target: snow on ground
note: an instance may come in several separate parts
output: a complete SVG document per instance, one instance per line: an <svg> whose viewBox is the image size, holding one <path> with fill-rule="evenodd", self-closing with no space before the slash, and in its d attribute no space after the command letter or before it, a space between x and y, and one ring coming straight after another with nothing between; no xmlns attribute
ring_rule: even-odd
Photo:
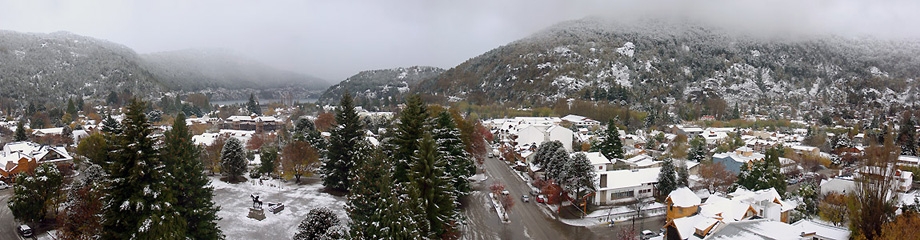
<svg viewBox="0 0 920 240"><path fill-rule="evenodd" d="M214 188L214 202L222 208L218 213L218 217L222 218L218 224L228 239L291 239L296 232L298 226L312 208L327 207L334 211L342 223L349 222L344 208L346 198L334 196L321 192L322 186L318 178L302 178L301 182L308 182L302 185L296 185L291 181L284 183L278 180L265 181L260 185L258 180L235 184L230 184L222 181L215 177L211 177L211 184ZM261 221L248 217L252 201L249 194L259 194L265 211L265 219ZM283 202L286 208L275 215L268 210L269 202Z"/></svg>

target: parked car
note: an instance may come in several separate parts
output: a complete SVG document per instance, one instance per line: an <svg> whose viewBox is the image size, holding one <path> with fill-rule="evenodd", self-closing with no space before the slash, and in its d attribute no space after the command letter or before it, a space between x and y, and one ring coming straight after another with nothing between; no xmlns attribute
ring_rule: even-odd
<svg viewBox="0 0 920 240"><path fill-rule="evenodd" d="M509 195L510 193L510 191L506 190L502 190L501 193L503 195Z"/></svg>
<svg viewBox="0 0 920 240"><path fill-rule="evenodd" d="M522 201L525 202L529 202L529 198L530 199L528 195L527 194L523 194L522 197Z"/></svg>
<svg viewBox="0 0 920 240"><path fill-rule="evenodd" d="M547 199L546 199L545 195L539 195L536 200L539 203L545 203Z"/></svg>
<svg viewBox="0 0 920 240"><path fill-rule="evenodd" d="M532 188L531 192L530 193L532 196L536 196L541 194L541 191L540 190L536 188Z"/></svg>
<svg viewBox="0 0 920 240"><path fill-rule="evenodd" d="M22 237L32 237L33 235L33 230L27 225L20 225L17 229Z"/></svg>
<svg viewBox="0 0 920 240"><path fill-rule="evenodd" d="M11 187L11 186L4 182L0 181L0 189L6 189Z"/></svg>
<svg viewBox="0 0 920 240"><path fill-rule="evenodd" d="M641 239L643 240L647 240L652 238L658 236L658 234L653 232L649 230L643 230L640 235Z"/></svg>

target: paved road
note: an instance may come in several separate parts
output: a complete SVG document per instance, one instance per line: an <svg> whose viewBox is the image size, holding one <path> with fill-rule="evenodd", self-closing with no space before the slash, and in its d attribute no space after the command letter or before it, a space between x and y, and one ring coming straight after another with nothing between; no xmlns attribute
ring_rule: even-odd
<svg viewBox="0 0 920 240"><path fill-rule="evenodd" d="M13 188L11 188L0 190L0 204L3 204L0 207L0 239L20 239L16 231L17 226L11 211L8 206L8 202L13 194Z"/></svg>
<svg viewBox="0 0 920 240"><path fill-rule="evenodd" d="M464 202L467 206L463 214L467 219L467 225L463 230L464 238L469 239L550 239L554 240L571 239L603 239L598 237L590 230L584 227L577 227L566 225L556 220L552 213L544 207L539 206L533 201L526 203L521 200L521 194L529 194L530 188L522 180L511 171L509 166L495 158L487 158L484 164L484 168L489 179L473 184L474 193ZM488 199L489 185L495 181L502 182L515 199L515 204L509 213L510 223L502 223L497 216Z"/></svg>

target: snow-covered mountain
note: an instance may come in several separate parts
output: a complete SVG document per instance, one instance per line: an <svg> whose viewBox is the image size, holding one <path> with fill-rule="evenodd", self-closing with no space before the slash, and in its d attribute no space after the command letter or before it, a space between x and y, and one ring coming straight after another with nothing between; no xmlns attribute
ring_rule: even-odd
<svg viewBox="0 0 920 240"><path fill-rule="evenodd" d="M608 101L625 105L637 110L666 109L683 119L695 119L703 115L725 116L736 106L743 111L789 117L821 115L828 113L844 116L864 115L874 111L919 104L920 43L913 41L898 41L830 36L768 37L736 32L686 21L654 20L619 22L598 18L587 18L561 23L528 37L494 49L448 70L439 76L419 84L418 92L446 101L467 101L480 104L509 104L513 106L539 106L552 105L571 99Z"/></svg>
<svg viewBox="0 0 920 240"><path fill-rule="evenodd" d="M36 33L24 33L0 30L0 107L4 110L21 108L30 103L45 104L59 104L73 97L84 97L91 100L104 100L107 95L113 92L130 92L135 96L150 99L159 99L162 93L169 91L200 91L212 96L213 100L244 99L254 92L269 98L277 99L276 93L296 91L285 95L301 98L307 98L330 85L324 81L307 75L276 69L240 55L216 50L187 50L149 54L139 54L124 45L65 32L57 32L48 34Z"/></svg>
<svg viewBox="0 0 920 240"><path fill-rule="evenodd" d="M125 90L140 94L158 92L165 87L140 65L140 60L134 51L122 45L65 32L57 32L48 34L24 33L9 31L0 31L0 98L5 106L13 108L22 106L11 106L34 101L42 102L51 100L57 103L74 96L84 96L102 99L112 91L120 92Z"/></svg>
<svg viewBox="0 0 920 240"><path fill-rule="evenodd" d="M419 66L411 67L362 71L344 80L338 84L332 86L324 92L318 100L319 104L337 104L346 89L352 94L359 106L369 107L401 103L403 95L416 87L419 82L432 79L444 72L445 70L437 67Z"/></svg>

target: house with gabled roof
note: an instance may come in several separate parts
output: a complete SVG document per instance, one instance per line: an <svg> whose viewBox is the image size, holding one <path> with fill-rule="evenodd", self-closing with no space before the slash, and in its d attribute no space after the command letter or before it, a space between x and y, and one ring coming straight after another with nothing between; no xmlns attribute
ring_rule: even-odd
<svg viewBox="0 0 920 240"><path fill-rule="evenodd" d="M681 187L671 192L665 200L666 210L666 220L672 220L678 218L686 217L695 214L699 211L699 207L701 203L701 199L687 187Z"/></svg>
<svg viewBox="0 0 920 240"><path fill-rule="evenodd" d="M730 228L725 227L731 224L740 223L745 223L753 221L769 221L771 225L781 224L788 228L793 228L788 223L788 212L795 208L795 204L783 200L773 188L764 190L752 191L741 189L731 193L724 197L717 195L710 196L704 203L700 204L698 198L690 189L678 189L669 194L668 216L665 226L665 239L709 239L715 236L726 236L726 232L720 232ZM808 230L796 232L804 236L814 236L813 231ZM788 238L792 239L811 239L809 238ZM782 237L773 239L788 239Z"/></svg>
<svg viewBox="0 0 920 240"><path fill-rule="evenodd" d="M43 145L31 142L23 141L21 142L14 142L4 145L3 150L0 155L0 178L11 179L23 172L30 172L36 168L39 164L52 164L62 162L69 162L74 159L63 146L55 146Z"/></svg>

